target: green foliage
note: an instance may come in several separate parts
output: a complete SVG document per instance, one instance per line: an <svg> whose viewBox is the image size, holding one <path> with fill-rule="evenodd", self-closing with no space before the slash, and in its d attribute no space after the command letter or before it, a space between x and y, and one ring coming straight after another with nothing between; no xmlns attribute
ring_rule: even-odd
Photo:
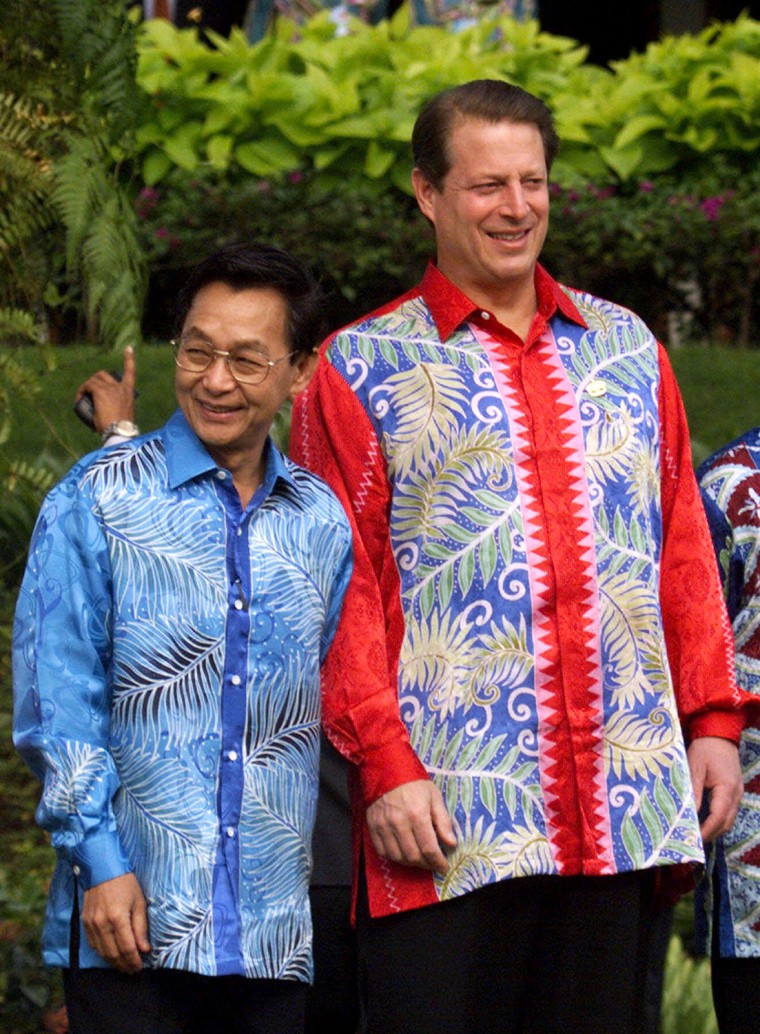
<svg viewBox="0 0 760 1034"><path fill-rule="evenodd" d="M711 172L681 177L663 176L629 186L626 190L591 185L567 189L553 187L551 227L541 260L564 282L625 304L641 315L666 340L680 338L730 343L743 348L760 339L760 307L756 290L760 273L760 169L756 166L736 179L725 163L716 161Z"/></svg>
<svg viewBox="0 0 760 1034"><path fill-rule="evenodd" d="M138 81L152 101L136 137L145 184L156 185L174 168L226 170L231 180L247 175L269 177L301 167L319 169L332 184L364 178L409 192L410 162L408 142L419 106L439 90L474 78L489 77L511 81L544 98L553 110L564 146L555 170L559 182L619 182L711 164L714 154L727 156L734 171L751 168L760 139L760 24L743 15L735 23L715 24L696 37L668 37L606 70L585 63L586 50L573 41L541 32L537 22L487 18L460 33L438 26L411 27L404 7L391 20L372 26L356 21L349 35L338 36L326 11L299 27L281 20L270 37L251 47L239 31L209 50L192 30L178 30L163 22L148 22L139 35Z"/></svg>
<svg viewBox="0 0 760 1034"><path fill-rule="evenodd" d="M584 92L598 71L582 64L587 51L571 41L540 32L537 22L520 23L510 18L490 19L456 34L439 27L409 27L408 11L403 8L390 20L371 27L357 21L350 35L338 36L327 11L299 27L282 19L271 36L251 47L239 31L226 40L216 39L216 50L205 48L193 30L179 30L157 21L147 23L140 34L138 80L153 102L136 136L145 182L154 186L175 166L191 171L206 167L230 171L233 178L248 175L267 177L302 167L320 170L328 183L343 183L350 177L380 181L408 192L411 164L408 143L415 118L423 101L439 90L476 77L508 78L545 97L563 87Z"/></svg>
<svg viewBox="0 0 760 1034"><path fill-rule="evenodd" d="M174 298L179 284L197 259L227 241L238 239L260 239L284 248L314 268L328 292L330 326L338 326L403 292L421 276L433 247L432 234L411 197L379 191L369 180L349 180L338 191L312 170L266 180L251 177L231 182L221 174L190 174L177 169L157 187L143 188L136 202L142 240L153 274L153 289L145 324L147 332L169 336L175 329L171 321Z"/></svg>
<svg viewBox="0 0 760 1034"><path fill-rule="evenodd" d="M663 340L708 340L745 347L760 339L760 302L756 288L760 269L760 169L753 169L737 180L717 162L711 175L693 175L679 182L665 176L621 189L588 185L576 189L553 186L551 226L541 259L562 282L623 303L639 313ZM145 187L136 200L142 244L149 256L154 288L145 323L147 332L169 336L174 328L166 318L180 279L199 256L234 238L262 239L280 245L316 267L331 292L330 324L338 326L386 301L417 281L435 247L429 227L407 195L385 192L367 179L350 179L339 189L331 187L315 170L293 173L284 178L229 180L222 174L193 174L175 170L157 187Z"/></svg>
<svg viewBox="0 0 760 1034"><path fill-rule="evenodd" d="M0 94L0 307L0 335L7 340L17 338L37 340L41 335L39 301L50 273L53 260L51 244L56 235L45 236L55 218L50 193L52 182L50 162L39 148L48 124L46 116L34 107L31 100L21 100L10 94Z"/></svg>
<svg viewBox="0 0 760 1034"><path fill-rule="evenodd" d="M64 138L65 152L54 164L53 201L66 229L66 261L69 277L80 277L84 288L86 316L91 335L118 347L138 341L146 279L145 259L136 239L136 222L122 178L121 159L132 152L134 130L141 110L134 81L136 64L135 25L121 2L96 0L55 0L54 4L60 36L61 58L65 61L74 87L76 119Z"/></svg>
<svg viewBox="0 0 760 1034"><path fill-rule="evenodd" d="M709 961L695 959L686 953L679 936L672 936L667 953L661 1015L661 1034L719 1034L712 1004Z"/></svg>
<svg viewBox="0 0 760 1034"><path fill-rule="evenodd" d="M46 333L46 311L83 303L89 337L118 344L138 340L146 280L145 258L137 241L129 188L131 170L124 160L132 151L132 136L142 101L135 85L135 20L119 0L56 0L43 6L17 0L4 10L0 24L0 52L7 58L3 77L12 88L0 96L0 258L7 274L0 304L27 310ZM28 14L30 35L24 32L24 14Z"/></svg>

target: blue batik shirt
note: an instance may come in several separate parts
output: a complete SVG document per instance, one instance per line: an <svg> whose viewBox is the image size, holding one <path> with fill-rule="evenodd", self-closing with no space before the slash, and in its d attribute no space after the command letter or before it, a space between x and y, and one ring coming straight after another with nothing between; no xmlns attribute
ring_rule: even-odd
<svg viewBox="0 0 760 1034"><path fill-rule="evenodd" d="M335 497L321 480L289 461L267 442L264 482L244 510L227 469L219 468L178 411L161 430L85 458L54 489L45 501L34 532L14 626L15 743L44 786L36 818L51 834L57 858L45 922L43 953L47 964L68 966L73 897L100 883L133 871L147 899L151 952L145 964L206 974L310 980L311 936L308 897L311 835L317 798L320 706L319 670L336 628L351 565L350 525ZM81 936L80 966L106 965Z"/></svg>

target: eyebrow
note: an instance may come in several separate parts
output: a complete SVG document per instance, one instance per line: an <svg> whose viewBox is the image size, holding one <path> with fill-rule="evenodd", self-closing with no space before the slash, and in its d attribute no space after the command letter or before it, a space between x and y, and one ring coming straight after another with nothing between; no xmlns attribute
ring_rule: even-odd
<svg viewBox="0 0 760 1034"><path fill-rule="evenodd" d="M244 340L233 342L231 347L228 351L243 348L250 348L263 354L268 354L268 350L266 344L258 339ZM182 338L193 336L200 338L212 348L217 347L214 341L206 332L194 325L186 329L188 330L183 330L180 336Z"/></svg>

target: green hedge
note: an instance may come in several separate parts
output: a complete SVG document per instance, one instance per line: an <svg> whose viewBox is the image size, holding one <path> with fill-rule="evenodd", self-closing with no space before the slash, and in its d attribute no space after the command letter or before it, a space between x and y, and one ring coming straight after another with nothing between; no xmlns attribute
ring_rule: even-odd
<svg viewBox="0 0 760 1034"><path fill-rule="evenodd" d="M192 29L179 30L158 19L145 24L139 39L138 83L148 98L136 141L144 182L154 186L176 166L191 172L205 166L237 175L271 176L299 168L316 168L337 182L365 177L409 192L411 127L422 103L441 89L478 77L509 80L543 97L554 111L564 146L556 171L558 182L616 182L703 167L718 153L736 170L752 168L760 140L760 23L744 16L731 23L713 25L698 36L668 37L606 70L586 62L586 49L574 41L542 32L536 21L520 22L508 17L485 20L458 33L443 27L411 27L406 8L374 27L355 21L350 35L340 35L325 11L302 27L280 20L272 36L251 46L239 30L209 49Z"/></svg>

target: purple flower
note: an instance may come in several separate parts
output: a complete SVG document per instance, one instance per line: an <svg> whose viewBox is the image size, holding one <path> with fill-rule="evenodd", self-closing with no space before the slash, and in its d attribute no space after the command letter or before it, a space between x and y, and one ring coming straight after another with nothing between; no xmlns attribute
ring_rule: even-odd
<svg viewBox="0 0 760 1034"><path fill-rule="evenodd" d="M726 199L722 196L717 196L704 199L699 206L708 221L715 222L719 219L721 209Z"/></svg>
<svg viewBox="0 0 760 1034"><path fill-rule="evenodd" d="M641 182L639 186L641 192L646 193L651 193L654 189L654 182L647 180Z"/></svg>

